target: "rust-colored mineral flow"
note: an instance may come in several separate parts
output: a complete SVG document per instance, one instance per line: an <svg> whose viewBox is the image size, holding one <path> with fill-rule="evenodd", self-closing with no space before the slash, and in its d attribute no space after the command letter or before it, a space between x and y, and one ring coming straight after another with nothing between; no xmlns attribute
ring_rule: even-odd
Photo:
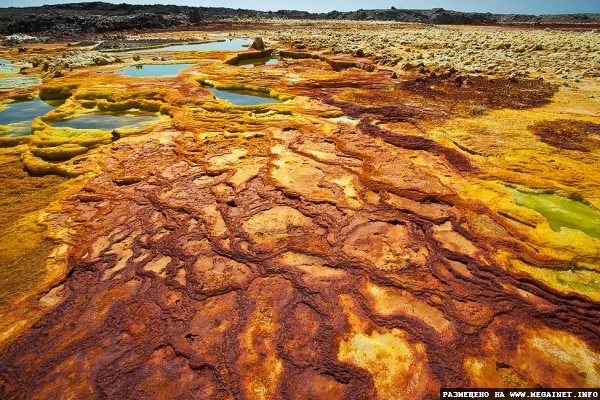
<svg viewBox="0 0 600 400"><path fill-rule="evenodd" d="M600 387L600 36L598 32L426 26L374 23L287 24L285 29L264 22L260 30L243 32L264 38L265 50L153 50L116 53L72 49L66 43L30 45L25 51L0 46L0 57L29 64L20 74L44 79L41 85L3 90L1 117L22 101L40 98L53 107L31 117L31 135L12 136L15 124L0 125L0 397L4 399L435 399L442 387ZM185 64L178 75L138 77L113 72L128 66ZM227 90L254 96L243 106L227 101ZM112 117L131 118L132 123L114 128L98 125ZM226 37L230 32L193 33L198 41ZM93 124L82 129L68 125L86 118ZM179 38L174 32L146 37ZM253 56L264 60L249 68Z"/></svg>

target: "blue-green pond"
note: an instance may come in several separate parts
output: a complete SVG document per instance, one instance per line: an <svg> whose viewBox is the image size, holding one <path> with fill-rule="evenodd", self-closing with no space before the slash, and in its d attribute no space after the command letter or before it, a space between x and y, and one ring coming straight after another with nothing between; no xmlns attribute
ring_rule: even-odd
<svg viewBox="0 0 600 400"><path fill-rule="evenodd" d="M237 65L246 68L252 68L258 65L275 65L279 63L279 58L271 56L269 57L260 58L252 59L242 60L237 63Z"/></svg>
<svg viewBox="0 0 600 400"><path fill-rule="evenodd" d="M40 78L31 76L25 76L19 75L20 67L13 64L12 65L12 61L4 59L0 59L0 74L7 75L6 77L0 78L0 90L17 88L22 87L28 87L40 84L42 81Z"/></svg>
<svg viewBox="0 0 600 400"><path fill-rule="evenodd" d="M124 74L125 76L134 77L174 77L182 70L195 64L159 64L161 65L153 64L138 64L115 72Z"/></svg>
<svg viewBox="0 0 600 400"><path fill-rule="evenodd" d="M15 67L12 63L12 61L4 59L0 59L0 73L7 74L15 74L19 72L19 68Z"/></svg>
<svg viewBox="0 0 600 400"><path fill-rule="evenodd" d="M22 136L29 135L32 121L38 116L42 116L53 109L61 103L52 102L54 105L49 104L38 98L38 99L32 101L18 102L9 104L0 111L0 125L8 126L11 130L5 135L10 137L17 136Z"/></svg>
<svg viewBox="0 0 600 400"><path fill-rule="evenodd" d="M230 91L219 90L211 87L205 87L219 99L227 101L234 105L241 106L256 105L274 103L279 103L279 100L272 98L266 93L242 90Z"/></svg>
<svg viewBox="0 0 600 400"><path fill-rule="evenodd" d="M173 45L157 49L142 50L142 52L161 50L159 51L236 51L241 50L245 47L249 46L253 43L253 39L227 39L229 40L207 43L179 45Z"/></svg>
<svg viewBox="0 0 600 400"><path fill-rule="evenodd" d="M119 128L131 128L145 125L149 125L157 121L157 117L154 115L117 114L109 114L91 113L89 114L85 114L69 120L59 121L50 123L51 126L58 127L67 127L77 129L93 129L109 131Z"/></svg>
<svg viewBox="0 0 600 400"><path fill-rule="evenodd" d="M41 79L37 77L25 76L15 76L11 77L5 78L0 78L0 90L6 89L21 88L33 86L38 85L42 83Z"/></svg>

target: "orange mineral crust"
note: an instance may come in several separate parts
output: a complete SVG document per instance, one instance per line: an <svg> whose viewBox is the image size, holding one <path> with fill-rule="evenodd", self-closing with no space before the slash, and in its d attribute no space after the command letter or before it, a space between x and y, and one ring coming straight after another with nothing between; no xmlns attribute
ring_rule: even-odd
<svg viewBox="0 0 600 400"><path fill-rule="evenodd" d="M2 90L0 118L24 100L46 101L53 107L29 118L30 134L14 135L17 124L0 122L0 262L0 397L8 399L93 398L132 399L437 399L440 387L599 387L600 383L600 86L596 67L561 61L576 77L543 75L554 59L550 45L527 47L545 31L343 23L309 26L261 29L268 50L106 52L107 62L84 63L87 50L79 52L80 66L51 70L67 58L66 45L45 45L25 51L1 47L0 57L24 61L37 56L51 66L29 66L23 73L43 79L40 85ZM540 69L518 74L504 69L509 48L491 44L515 41L513 58L521 59L520 42ZM185 64L172 76L130 76L113 72L139 63L164 65ZM587 42L586 52L600 52L600 35L588 32L546 32L556 43ZM353 34L361 46L371 43L374 51L332 51L327 34L345 44ZM458 61L450 66L442 51L444 34L473 48L453 46ZM238 62L278 55L279 61L247 67ZM484 73L472 70L485 60L495 65ZM382 60L379 43L390 43ZM311 43L300 47L291 37Z"/></svg>

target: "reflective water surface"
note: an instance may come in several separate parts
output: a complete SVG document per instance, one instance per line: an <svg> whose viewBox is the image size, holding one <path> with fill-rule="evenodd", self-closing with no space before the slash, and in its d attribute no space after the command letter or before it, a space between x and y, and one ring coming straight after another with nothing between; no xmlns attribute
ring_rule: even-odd
<svg viewBox="0 0 600 400"><path fill-rule="evenodd" d="M19 72L19 68L16 67L12 65L12 61L4 59L0 59L0 73L9 74L14 74Z"/></svg>
<svg viewBox="0 0 600 400"><path fill-rule="evenodd" d="M139 64L115 72L124 74L125 76L134 77L173 77L177 75L180 71L194 64L163 64L159 65L147 64Z"/></svg>
<svg viewBox="0 0 600 400"><path fill-rule="evenodd" d="M241 66L245 68L252 68L258 65L275 65L279 63L279 59L275 57L271 56L269 57L260 58L252 59L242 60L237 63L238 66Z"/></svg>
<svg viewBox="0 0 600 400"><path fill-rule="evenodd" d="M66 127L78 129L92 129L105 130L109 131L117 128L132 127L140 125L149 125L149 124L157 121L157 117L153 115L138 115L124 114L120 115L108 114L91 113L79 116L70 120L58 121L49 124L55 127Z"/></svg>
<svg viewBox="0 0 600 400"><path fill-rule="evenodd" d="M197 44L174 45L156 49L141 50L144 52L147 51L158 51L156 50L165 51L211 51L218 50L223 51L232 50L230 51L242 50L246 45L246 47L251 45L253 41L252 39L231 39L223 41L216 42Z"/></svg>
<svg viewBox="0 0 600 400"><path fill-rule="evenodd" d="M44 115L51 110L52 110L61 103L53 102L52 105L38 98L37 100L14 103L8 105L0 111L0 125L8 125L11 131L5 136L24 136L30 134L30 127L34 118Z"/></svg>
<svg viewBox="0 0 600 400"><path fill-rule="evenodd" d="M272 98L266 93L262 93L254 91L246 91L242 90L236 91L228 91L220 90L210 87L205 87L218 98L229 102L235 105L242 106L275 103L279 103L279 100Z"/></svg>

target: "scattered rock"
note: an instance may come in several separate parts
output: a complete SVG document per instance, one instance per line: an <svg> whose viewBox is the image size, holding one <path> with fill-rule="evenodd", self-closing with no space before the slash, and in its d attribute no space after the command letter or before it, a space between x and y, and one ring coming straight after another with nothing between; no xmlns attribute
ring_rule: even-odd
<svg viewBox="0 0 600 400"><path fill-rule="evenodd" d="M448 68L450 69L447 69L440 75L442 79L447 79L449 78L457 72L457 70L453 68Z"/></svg>
<svg viewBox="0 0 600 400"><path fill-rule="evenodd" d="M94 57L93 60L94 64L101 66L110 64L109 63L109 61L103 57Z"/></svg>
<svg viewBox="0 0 600 400"><path fill-rule="evenodd" d="M255 49L256 50L263 50L265 49L265 45L263 39L260 37L256 37L251 46L251 48Z"/></svg>
<svg viewBox="0 0 600 400"><path fill-rule="evenodd" d="M338 71L349 68L355 67L356 65L354 61L350 59L344 58L329 57L324 60L335 70Z"/></svg>

